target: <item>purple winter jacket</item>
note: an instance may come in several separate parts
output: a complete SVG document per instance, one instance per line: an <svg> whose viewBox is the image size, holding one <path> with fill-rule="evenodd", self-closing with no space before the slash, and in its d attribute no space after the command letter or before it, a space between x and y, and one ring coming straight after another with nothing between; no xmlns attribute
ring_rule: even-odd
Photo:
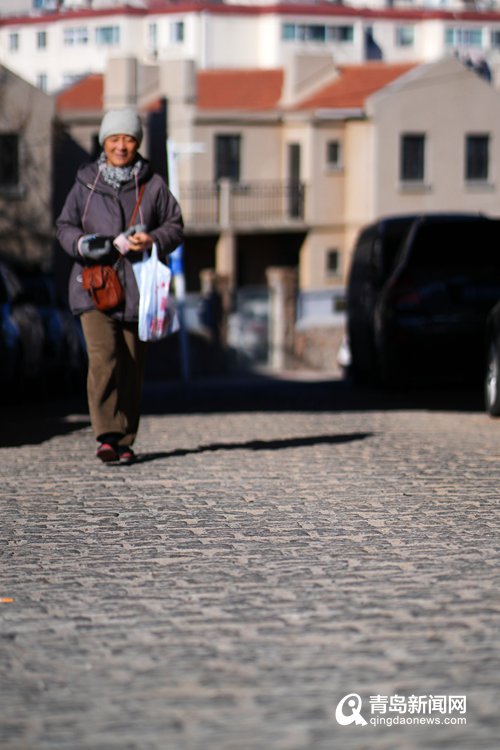
<svg viewBox="0 0 500 750"><path fill-rule="evenodd" d="M152 173L148 162L141 157L143 164L138 177L129 181L117 192L101 178L97 161L83 166L78 170L75 182L67 197L61 213L56 222L57 238L64 251L75 259L69 281L69 305L75 315L95 308L88 292L82 288L81 271L88 261L81 256L76 245L81 235L97 233L113 238L128 228L134 210L141 185L146 184L134 223L146 225L148 233L153 236L160 258L165 261L167 255L183 242L183 223L180 207L161 176ZM139 295L132 264L142 260L143 253L128 252L119 265L119 276L125 291L125 302L124 307L110 313L113 317L126 321L135 321L138 317ZM109 259L102 259L102 263L113 263L120 255L114 250Z"/></svg>

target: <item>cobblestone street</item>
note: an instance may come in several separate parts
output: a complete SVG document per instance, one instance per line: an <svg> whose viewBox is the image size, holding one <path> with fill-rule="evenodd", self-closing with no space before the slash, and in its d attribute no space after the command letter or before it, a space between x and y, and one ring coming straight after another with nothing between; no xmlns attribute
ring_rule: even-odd
<svg viewBox="0 0 500 750"><path fill-rule="evenodd" d="M0 460L2 523L0 534L0 747L5 750L383 750L498 748L500 661L499 485L500 422L486 417L479 398L457 395L412 398L352 392L344 383L284 382L258 388L238 385L208 389L149 391L137 446L140 461L132 466L107 466L97 463L86 410L75 403L3 408ZM338 702L352 692L361 697L360 715L369 723L342 725L335 719ZM467 697L446 714L430 707L429 696ZM386 718L419 720L418 724L380 722ZM346 703L342 715L354 718Z"/></svg>

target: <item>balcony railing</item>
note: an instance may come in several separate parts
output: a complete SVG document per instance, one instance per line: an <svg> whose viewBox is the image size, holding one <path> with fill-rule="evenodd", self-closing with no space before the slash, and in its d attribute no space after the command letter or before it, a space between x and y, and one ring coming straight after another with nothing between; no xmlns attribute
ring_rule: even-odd
<svg viewBox="0 0 500 750"><path fill-rule="evenodd" d="M218 231L223 229L266 228L281 228L304 224L305 185L300 182L285 182L267 181L236 183L229 180L222 180L217 183L196 183L180 186L180 201L187 229L210 229Z"/></svg>

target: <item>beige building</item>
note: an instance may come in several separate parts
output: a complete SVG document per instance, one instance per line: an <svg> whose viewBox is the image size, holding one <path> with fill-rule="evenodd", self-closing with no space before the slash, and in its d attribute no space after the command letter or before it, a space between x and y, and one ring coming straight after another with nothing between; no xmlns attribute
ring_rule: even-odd
<svg viewBox="0 0 500 750"><path fill-rule="evenodd" d="M334 280L327 277L329 247L340 249L340 275L343 283L346 279L352 245L361 226L383 215L436 211L469 211L500 215L500 95L497 90L453 57L438 62L411 68L368 95L360 97L359 110L343 114L335 94L341 85L341 81L329 88L330 105L324 91L299 106L308 113L304 137L311 145L309 152L314 157L305 161L307 171L303 176L308 188L308 211L306 221L310 227L303 251L301 275L303 288L319 288ZM333 170L325 165L325 153L335 140L334 156L339 164Z"/></svg>
<svg viewBox="0 0 500 750"><path fill-rule="evenodd" d="M58 97L58 111L72 135L88 150L99 125L98 96L104 108L136 103L148 119L162 95L168 103L168 128L176 165L178 190L186 222L186 259L189 288L199 289L199 269L209 267L229 276L234 287L265 284L268 266L298 267L301 291L342 289L346 281L353 242L360 228L380 215L421 211L481 211L491 214L499 213L500 127L500 96L496 89L453 57L423 66L371 63L337 69L322 56L301 56L283 70L200 71L190 62L173 62L144 68L131 59L111 61L105 79L95 76ZM95 92L85 101L83 86L92 84Z"/></svg>
<svg viewBox="0 0 500 750"><path fill-rule="evenodd" d="M32 86L8 70L0 67L0 247L2 255L26 263L40 264L45 267L50 266L53 235L52 187L53 183L52 150L52 130L55 108L53 99Z"/></svg>

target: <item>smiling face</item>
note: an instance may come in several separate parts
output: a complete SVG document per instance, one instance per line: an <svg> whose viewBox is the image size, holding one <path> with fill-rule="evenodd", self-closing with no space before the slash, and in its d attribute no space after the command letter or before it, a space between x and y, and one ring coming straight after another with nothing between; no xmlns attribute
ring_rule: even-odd
<svg viewBox="0 0 500 750"><path fill-rule="evenodd" d="M138 148L138 141L132 136L121 134L108 136L105 140L103 146L105 156L108 164L115 167L124 167L130 165L134 162Z"/></svg>

